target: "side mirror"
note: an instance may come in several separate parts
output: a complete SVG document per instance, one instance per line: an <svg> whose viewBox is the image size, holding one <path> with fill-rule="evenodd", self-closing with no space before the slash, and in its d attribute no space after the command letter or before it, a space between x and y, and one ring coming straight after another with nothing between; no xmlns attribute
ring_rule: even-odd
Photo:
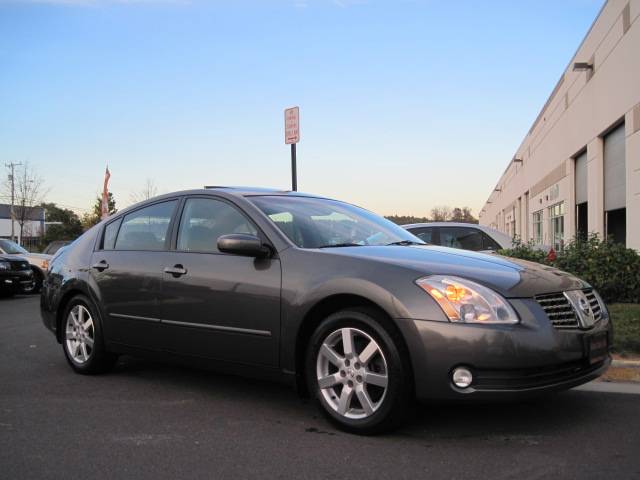
<svg viewBox="0 0 640 480"><path fill-rule="evenodd" d="M269 256L271 253L271 249L267 246L263 245L261 239L254 235L244 234L231 234L220 236L217 241L217 246L219 251L232 254L251 257L262 258Z"/></svg>

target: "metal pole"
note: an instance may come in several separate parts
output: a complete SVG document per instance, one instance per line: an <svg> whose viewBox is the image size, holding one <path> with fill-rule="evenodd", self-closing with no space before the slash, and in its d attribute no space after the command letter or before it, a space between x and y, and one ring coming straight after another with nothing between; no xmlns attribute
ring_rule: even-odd
<svg viewBox="0 0 640 480"><path fill-rule="evenodd" d="M291 157L292 179L292 191L297 191L297 176L296 153L296 144L292 142L291 147Z"/></svg>
<svg viewBox="0 0 640 480"><path fill-rule="evenodd" d="M10 182L11 180L11 207L10 211L11 221L11 241L15 241L14 221L15 217L14 207L15 199L15 167L23 164L19 163L15 163L11 162L13 163L5 164L5 166L11 169Z"/></svg>

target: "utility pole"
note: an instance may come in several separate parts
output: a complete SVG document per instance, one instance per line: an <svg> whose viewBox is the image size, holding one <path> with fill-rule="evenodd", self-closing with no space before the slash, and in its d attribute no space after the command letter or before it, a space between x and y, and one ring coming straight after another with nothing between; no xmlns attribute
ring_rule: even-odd
<svg viewBox="0 0 640 480"><path fill-rule="evenodd" d="M12 171L9 176L9 180L11 184L11 208L10 212L11 220L11 241L15 241L15 235L14 226L15 214L14 210L15 198L15 167L23 164L20 163L14 163L12 162L4 165Z"/></svg>

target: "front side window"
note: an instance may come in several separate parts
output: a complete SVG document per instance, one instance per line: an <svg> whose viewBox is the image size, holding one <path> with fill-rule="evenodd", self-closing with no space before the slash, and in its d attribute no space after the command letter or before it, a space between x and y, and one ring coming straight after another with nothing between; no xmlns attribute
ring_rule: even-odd
<svg viewBox="0 0 640 480"><path fill-rule="evenodd" d="M412 233L422 240L427 243L433 243L433 228L429 227L425 228L420 228L411 230Z"/></svg>
<svg viewBox="0 0 640 480"><path fill-rule="evenodd" d="M325 199L293 196L256 196L249 199L271 219L274 223L293 243L302 248L322 248L336 246L379 246L397 242L408 242L423 243L408 231L376 214L355 206L337 201Z"/></svg>
<svg viewBox="0 0 640 480"><path fill-rule="evenodd" d="M181 251L189 251L213 253L218 252L217 241L220 236L231 234L246 234L257 235L257 229L237 208L224 201L207 198L191 198L186 201L180 223L178 234L177 249Z"/></svg>
<svg viewBox="0 0 640 480"><path fill-rule="evenodd" d="M440 245L448 247L477 251L482 250L482 237L481 232L476 229L461 227L440 227Z"/></svg>
<svg viewBox="0 0 640 480"><path fill-rule="evenodd" d="M549 213L550 231L549 229L552 246L557 250L563 249L564 244L564 217L565 211L564 206L564 202L552 206L548 208Z"/></svg>
<svg viewBox="0 0 640 480"><path fill-rule="evenodd" d="M115 244L115 250L164 250L170 222L177 203L178 201L174 200L149 206L133 212L124 216Z"/></svg>
<svg viewBox="0 0 640 480"><path fill-rule="evenodd" d="M543 211L541 210L533 213L533 239L535 244L540 245L543 243Z"/></svg>

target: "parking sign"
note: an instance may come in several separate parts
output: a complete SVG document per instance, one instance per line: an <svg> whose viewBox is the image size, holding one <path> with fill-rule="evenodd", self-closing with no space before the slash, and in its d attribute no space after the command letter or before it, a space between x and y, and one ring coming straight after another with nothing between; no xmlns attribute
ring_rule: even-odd
<svg viewBox="0 0 640 480"><path fill-rule="evenodd" d="M285 109L285 144L294 144L298 143L300 139L299 118L299 107L295 106L290 108Z"/></svg>

